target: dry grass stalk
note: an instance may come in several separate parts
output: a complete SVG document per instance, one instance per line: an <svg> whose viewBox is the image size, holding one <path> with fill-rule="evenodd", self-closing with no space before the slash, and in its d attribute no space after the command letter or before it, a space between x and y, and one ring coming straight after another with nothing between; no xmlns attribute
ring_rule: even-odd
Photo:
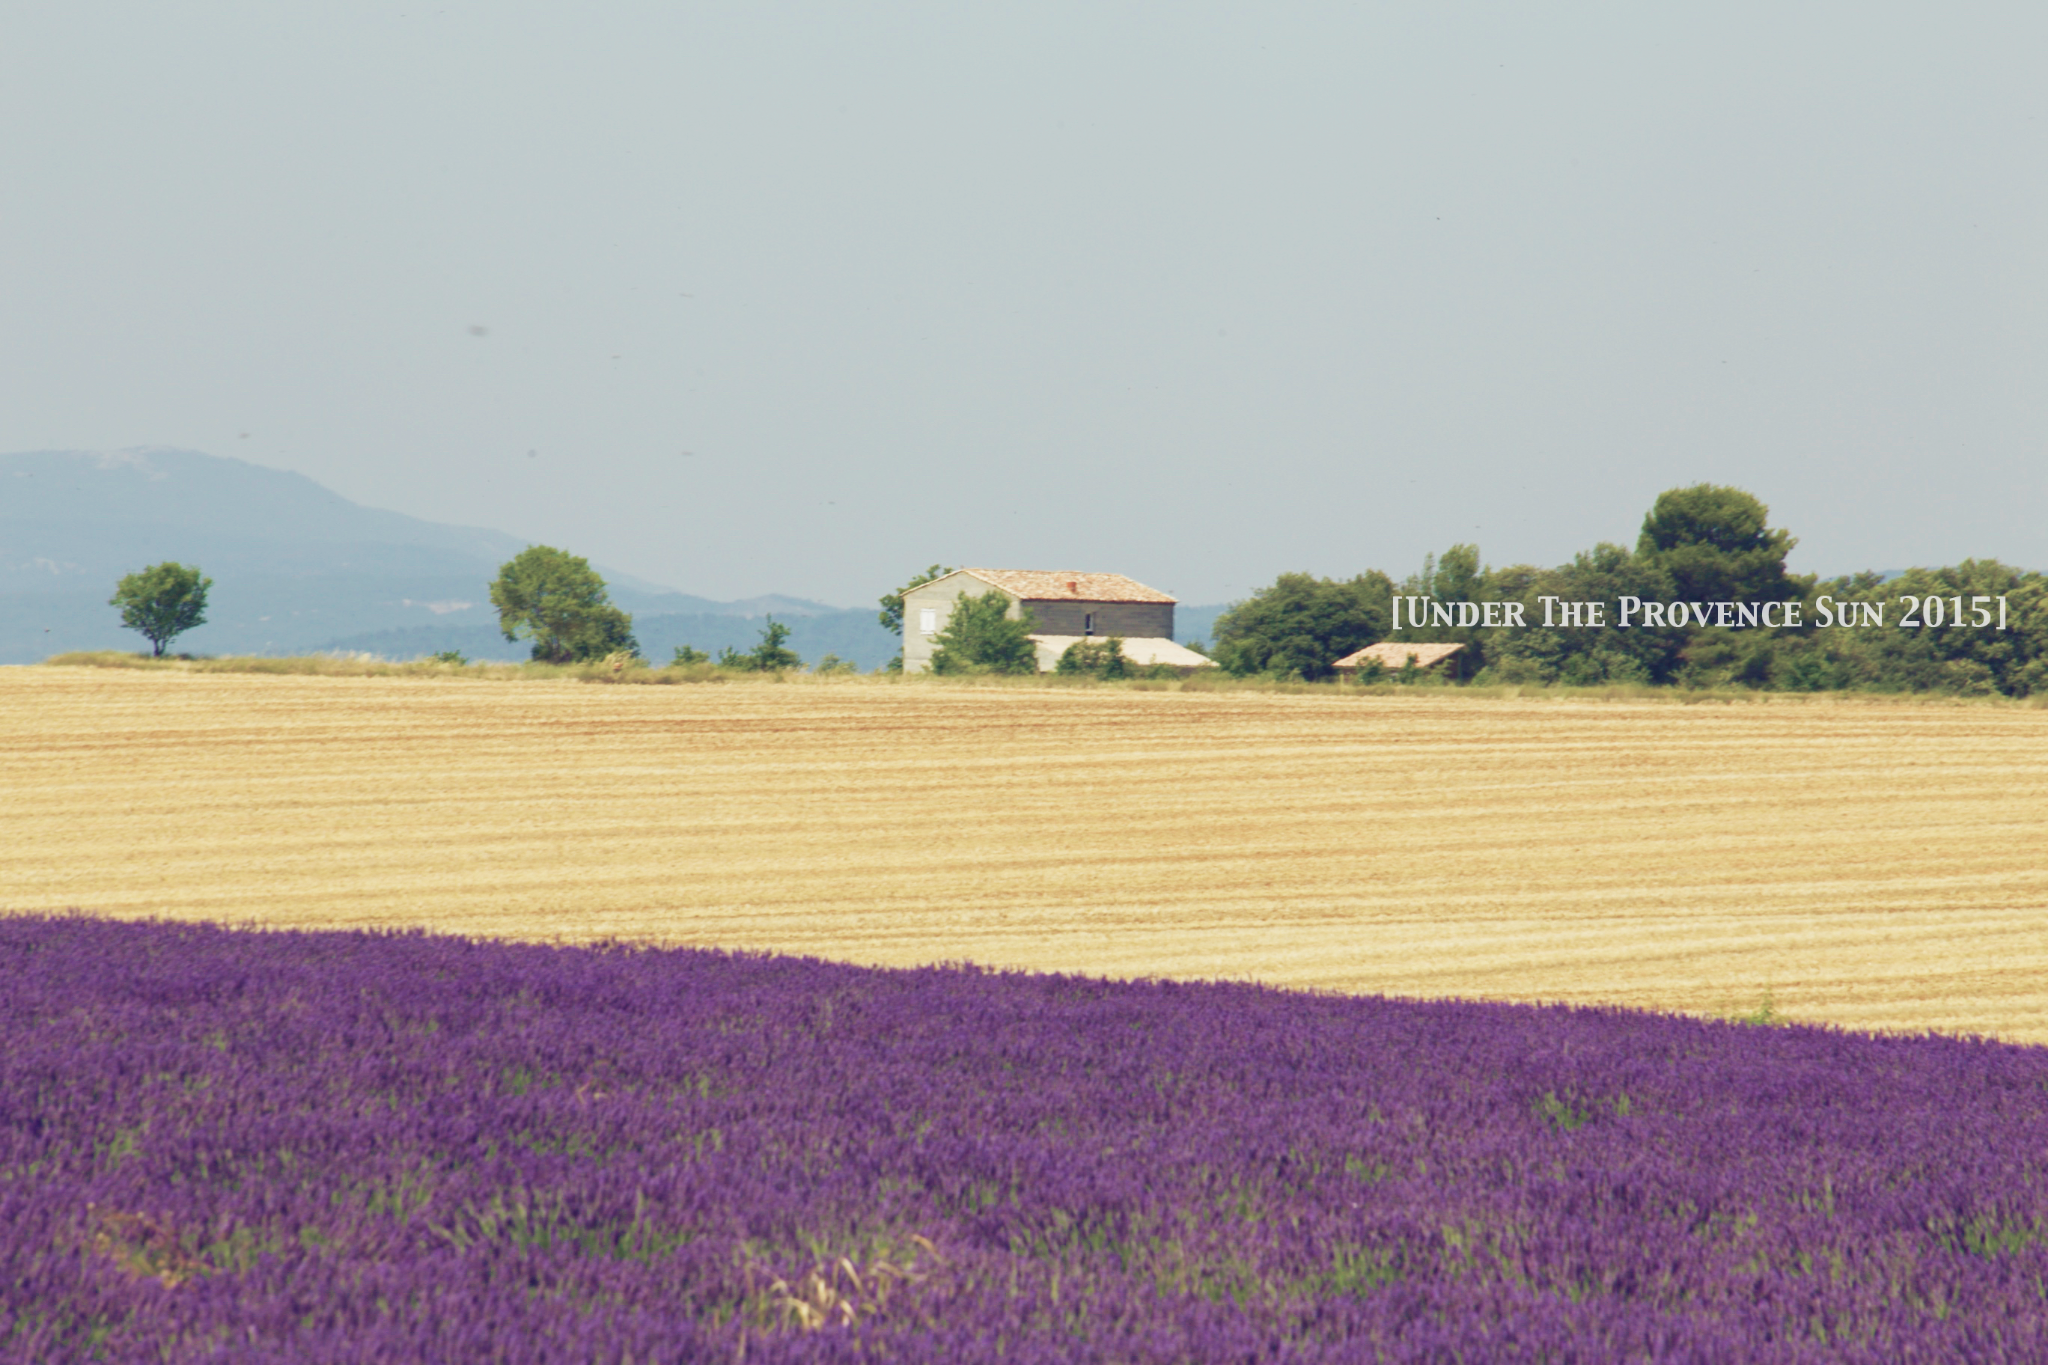
<svg viewBox="0 0 2048 1365"><path fill-rule="evenodd" d="M175 1232L166 1224L145 1214L103 1209L89 1203L87 1210L90 1248L94 1254L108 1258L125 1273L141 1278L154 1278L167 1288L175 1288L210 1269L204 1260L184 1247Z"/></svg>
<svg viewBox="0 0 2048 1365"><path fill-rule="evenodd" d="M778 1277L769 1285L783 1322L805 1332L831 1326L848 1326L885 1315L894 1286L913 1284L926 1277L911 1262L899 1263L879 1257L870 1260L863 1271L849 1256L841 1256L807 1270L793 1285ZM937 1260L936 1246L920 1235L912 1235L909 1242Z"/></svg>

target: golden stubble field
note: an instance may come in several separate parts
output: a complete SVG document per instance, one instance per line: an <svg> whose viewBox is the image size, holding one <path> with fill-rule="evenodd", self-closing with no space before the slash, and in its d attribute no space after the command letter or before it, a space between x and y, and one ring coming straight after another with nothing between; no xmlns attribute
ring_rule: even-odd
<svg viewBox="0 0 2048 1365"><path fill-rule="evenodd" d="M1735 1014L1770 1001L1784 1017L1868 1028L1957 1030L2048 1042L2048 710L1782 698L1737 705L1487 698L1428 692L1395 698L988 688L866 680L655 687L0 667L0 907L298 926L401 926L545 941L610 937L803 953L884 965L953 960L1098 974L1250 979L1344 991L1588 1002Z"/></svg>

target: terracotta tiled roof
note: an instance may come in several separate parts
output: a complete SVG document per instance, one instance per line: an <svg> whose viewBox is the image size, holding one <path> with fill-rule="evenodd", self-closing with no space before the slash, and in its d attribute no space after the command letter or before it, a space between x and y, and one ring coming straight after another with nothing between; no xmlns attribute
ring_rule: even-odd
<svg viewBox="0 0 2048 1365"><path fill-rule="evenodd" d="M1177 599L1118 574L1071 571L1038 571L967 568L959 571L1001 588L1026 601L1051 601L1055 600L1111 602L1174 603Z"/></svg>
<svg viewBox="0 0 2048 1365"><path fill-rule="evenodd" d="M1414 657L1417 669L1427 669L1463 649L1463 644L1389 642L1368 646L1338 660L1331 666L1342 669L1362 667L1368 660L1376 660L1389 671L1398 671L1404 667L1408 658Z"/></svg>

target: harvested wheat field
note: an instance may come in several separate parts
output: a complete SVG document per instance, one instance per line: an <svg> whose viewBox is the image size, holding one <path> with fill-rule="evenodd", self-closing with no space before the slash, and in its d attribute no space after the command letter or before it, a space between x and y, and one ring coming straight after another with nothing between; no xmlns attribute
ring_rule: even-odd
<svg viewBox="0 0 2048 1365"><path fill-rule="evenodd" d="M416 926L510 939L614 938L795 952L881 965L954 960L1099 974L1234 978L1357 992L1629 1005L1746 1014L1768 1001L1781 1017L1868 1028L1957 1030L2048 1042L2048 709L1780 697L1731 705L1487 697L1424 690L1390 697L983 687L867 679L664 687L16 667L0 669L0 911L53 909L284 926Z"/></svg>

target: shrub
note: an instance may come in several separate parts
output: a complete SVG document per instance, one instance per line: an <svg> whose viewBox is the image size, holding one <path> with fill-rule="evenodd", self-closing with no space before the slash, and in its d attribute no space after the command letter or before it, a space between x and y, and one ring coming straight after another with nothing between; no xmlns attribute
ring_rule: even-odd
<svg viewBox="0 0 2048 1365"><path fill-rule="evenodd" d="M1009 615L1012 599L996 588L978 597L963 594L957 599L945 628L935 638L936 648L931 660L931 671L940 674L1034 674L1037 670L1037 646L1029 637L1036 625L1035 615L1024 608L1016 618Z"/></svg>
<svg viewBox="0 0 2048 1365"><path fill-rule="evenodd" d="M718 662L721 667L740 671L761 672L776 672L803 667L801 656L783 646L790 633L790 628L769 616L756 646L745 654L728 647L721 651Z"/></svg>
<svg viewBox="0 0 2048 1365"><path fill-rule="evenodd" d="M1122 638L1112 636L1105 640L1078 640L1063 652L1055 666L1055 673L1063 675L1085 675L1111 680L1133 677L1134 667L1122 651Z"/></svg>

